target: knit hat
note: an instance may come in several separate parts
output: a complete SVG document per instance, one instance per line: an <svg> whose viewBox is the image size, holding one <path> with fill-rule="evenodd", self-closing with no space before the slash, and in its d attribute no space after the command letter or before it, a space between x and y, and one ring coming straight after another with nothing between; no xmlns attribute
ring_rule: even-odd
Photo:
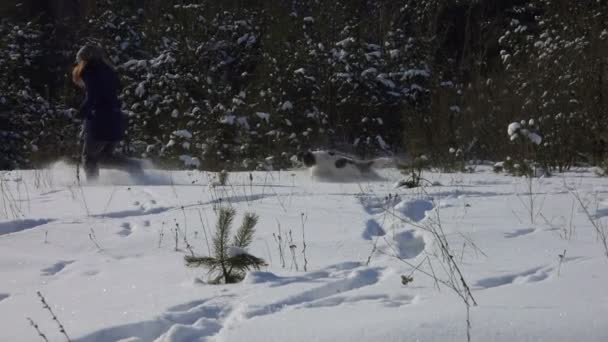
<svg viewBox="0 0 608 342"><path fill-rule="evenodd" d="M77 53L76 58L77 62L82 61L103 60L105 56L105 53L102 47L96 44L92 43L86 43Z"/></svg>

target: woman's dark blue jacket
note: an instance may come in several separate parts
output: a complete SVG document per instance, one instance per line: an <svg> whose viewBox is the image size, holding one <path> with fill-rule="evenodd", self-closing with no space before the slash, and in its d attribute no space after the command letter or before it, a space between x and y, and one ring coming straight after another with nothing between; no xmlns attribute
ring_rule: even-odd
<svg viewBox="0 0 608 342"><path fill-rule="evenodd" d="M80 115L85 121L84 128L85 138L100 141L108 141L112 142L122 140L125 132L125 119L121 110L121 103L118 97L120 86L119 78L116 72L113 68L102 62L96 61L91 61L86 66L83 72L82 77L86 87L86 96L80 108Z"/></svg>

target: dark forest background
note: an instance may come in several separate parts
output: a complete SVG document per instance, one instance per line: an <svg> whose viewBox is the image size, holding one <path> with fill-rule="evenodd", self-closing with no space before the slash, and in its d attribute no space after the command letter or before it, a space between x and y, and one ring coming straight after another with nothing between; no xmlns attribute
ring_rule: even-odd
<svg viewBox="0 0 608 342"><path fill-rule="evenodd" d="M427 155L435 166L475 159L499 161L508 157L531 160L546 168L563 170L575 165L599 164L604 161L608 131L608 0L531 0L343 0L327 1L301 0L145 1L71 0L27 1L2 1L0 5L0 169L38 166L62 156L78 156L79 121L74 117L83 93L71 84L69 77L77 49L89 40L103 44L121 74L124 109L130 120L128 138L121 147L125 153L167 165L198 166L211 171L290 167L294 155L301 150L320 148L338 149L364 158L381 155ZM540 145L526 139L526 133L510 140L507 125L522 121L521 129L542 136Z"/></svg>

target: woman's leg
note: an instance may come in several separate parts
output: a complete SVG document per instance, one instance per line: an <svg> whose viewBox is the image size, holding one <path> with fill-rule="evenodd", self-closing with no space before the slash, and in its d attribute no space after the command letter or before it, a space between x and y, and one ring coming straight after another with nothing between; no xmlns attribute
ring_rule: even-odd
<svg viewBox="0 0 608 342"><path fill-rule="evenodd" d="M106 142L98 141L89 136L85 136L84 141L82 153L82 160L87 180L94 180L98 178L99 174L99 169L98 164L100 156L105 147L107 143Z"/></svg>
<svg viewBox="0 0 608 342"><path fill-rule="evenodd" d="M118 143L119 142L107 142L103 148L100 161L103 165L122 170L128 172L132 174L139 174L143 173L142 165L137 161L126 157L120 154L115 153L115 149Z"/></svg>

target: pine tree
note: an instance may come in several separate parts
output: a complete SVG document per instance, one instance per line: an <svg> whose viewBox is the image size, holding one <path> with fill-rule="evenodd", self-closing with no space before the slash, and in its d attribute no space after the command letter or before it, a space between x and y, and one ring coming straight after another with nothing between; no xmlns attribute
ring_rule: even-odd
<svg viewBox="0 0 608 342"><path fill-rule="evenodd" d="M240 281L244 278L245 272L251 269L259 270L263 266L267 265L265 261L246 252L245 249L252 243L255 230L255 226L258 221L258 216L252 213L245 213L241 227L236 232L231 245L229 240L231 228L236 212L233 208L220 208L216 227L216 231L213 241L213 256L206 257L194 256L185 256L187 266L203 266L208 268L210 274L216 274L211 283L235 283Z"/></svg>

